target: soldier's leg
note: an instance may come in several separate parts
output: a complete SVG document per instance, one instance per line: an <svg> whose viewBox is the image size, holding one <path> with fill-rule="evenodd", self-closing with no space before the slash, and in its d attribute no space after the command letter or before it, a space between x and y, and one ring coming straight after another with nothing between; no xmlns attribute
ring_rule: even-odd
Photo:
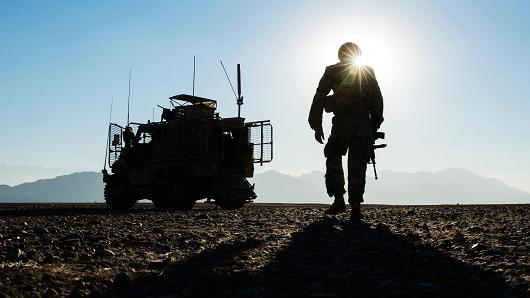
<svg viewBox="0 0 530 298"><path fill-rule="evenodd" d="M342 158L346 153L350 144L351 137L350 136L350 131L343 127L337 125L333 125L330 135L324 149L324 154L326 158L326 172L325 179L327 192L330 197L337 195L343 196L346 192L344 186L345 186L344 173L342 165Z"/></svg>
<svg viewBox="0 0 530 298"><path fill-rule="evenodd" d="M349 147L348 158L348 200L351 205L357 205L363 202L363 196L365 189L366 176L367 164L369 160L372 142L369 138L361 137L353 137Z"/></svg>
<svg viewBox="0 0 530 298"><path fill-rule="evenodd" d="M325 180L327 192L330 197L334 196L334 203L326 211L327 214L337 214L341 212L346 211L346 207L344 201L345 186L344 173L342 165L342 156L346 154L347 149L349 142L348 136L337 126L333 126L331 134L325 147L324 152L326 159L326 169Z"/></svg>
<svg viewBox="0 0 530 298"><path fill-rule="evenodd" d="M325 210L325 213L329 215L335 215L346 211L346 205L344 199L344 193L346 192L344 188L344 174L342 166L342 155L337 156L335 155L326 157L326 172L325 179L327 192L330 197L334 196L334 201L329 208Z"/></svg>
<svg viewBox="0 0 530 298"><path fill-rule="evenodd" d="M337 156L336 155L332 156L326 156L326 166L325 183L327 192L330 197L338 195L343 196L346 192L344 187L345 185L344 173L342 165L342 155Z"/></svg>

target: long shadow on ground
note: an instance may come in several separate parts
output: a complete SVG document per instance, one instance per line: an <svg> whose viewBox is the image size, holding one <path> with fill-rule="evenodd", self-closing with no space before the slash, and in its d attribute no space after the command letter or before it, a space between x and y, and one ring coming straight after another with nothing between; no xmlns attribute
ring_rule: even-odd
<svg viewBox="0 0 530 298"><path fill-rule="evenodd" d="M73 215L77 216L82 215L110 215L133 214L142 214L148 212L164 212L163 210L157 209L148 204L142 204L132 209L120 211L121 210L113 210L102 203L88 204L50 204L46 203L40 204L0 204L0 217L4 216L7 217L23 217L27 216L36 217L44 217L57 215L60 216L68 216Z"/></svg>
<svg viewBox="0 0 530 298"><path fill-rule="evenodd" d="M145 276L129 283L126 287L103 295L136 296L211 297L510 297L514 295L501 278L494 273L460 262L431 247L417 244L403 236L394 234L382 225L372 229L368 224L354 224L339 221L335 218L324 218L311 224L301 231L293 235L291 239L266 266L250 272L239 258L251 249L267 249L266 241L252 240L238 241L220 246L216 249L204 252L168 267L161 275Z"/></svg>

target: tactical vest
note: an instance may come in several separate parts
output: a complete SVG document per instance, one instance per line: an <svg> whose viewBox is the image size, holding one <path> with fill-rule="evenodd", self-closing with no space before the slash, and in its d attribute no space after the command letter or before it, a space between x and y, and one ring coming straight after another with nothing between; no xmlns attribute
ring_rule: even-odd
<svg viewBox="0 0 530 298"><path fill-rule="evenodd" d="M327 96L325 102L325 112L332 112L337 116L358 117L363 118L368 116L371 98L370 73L366 68L348 64L346 65L334 65L330 70L333 83L333 95Z"/></svg>

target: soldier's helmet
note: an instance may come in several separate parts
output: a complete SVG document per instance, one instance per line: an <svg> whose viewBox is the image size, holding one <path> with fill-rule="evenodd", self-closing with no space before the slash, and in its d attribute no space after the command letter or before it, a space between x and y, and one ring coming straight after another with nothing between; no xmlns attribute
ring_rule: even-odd
<svg viewBox="0 0 530 298"><path fill-rule="evenodd" d="M361 56L361 51L359 47L359 46L352 42L348 42L346 43L345 43L339 48L338 55L339 60L344 63L353 61L360 56Z"/></svg>

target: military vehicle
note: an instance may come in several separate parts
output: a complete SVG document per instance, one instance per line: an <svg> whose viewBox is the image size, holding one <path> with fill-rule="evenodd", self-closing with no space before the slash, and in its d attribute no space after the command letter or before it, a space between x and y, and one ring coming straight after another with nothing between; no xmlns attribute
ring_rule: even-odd
<svg viewBox="0 0 530 298"><path fill-rule="evenodd" d="M237 209L257 198L253 187L246 178L253 177L255 163L263 164L271 161L273 157L273 129L269 120L246 122L240 115L242 101L241 90L240 68L238 63L238 93L237 97L238 117L223 118L216 112L217 104L216 100L183 94L170 97L171 108L162 108L161 118L159 122L129 123L125 126L109 122L107 152L111 173L104 166L103 179L105 184L104 195L107 205L114 209L127 209L133 207L138 200L145 199L151 200L156 207L164 209L189 210L195 205L196 201L204 199L226 209Z"/></svg>

